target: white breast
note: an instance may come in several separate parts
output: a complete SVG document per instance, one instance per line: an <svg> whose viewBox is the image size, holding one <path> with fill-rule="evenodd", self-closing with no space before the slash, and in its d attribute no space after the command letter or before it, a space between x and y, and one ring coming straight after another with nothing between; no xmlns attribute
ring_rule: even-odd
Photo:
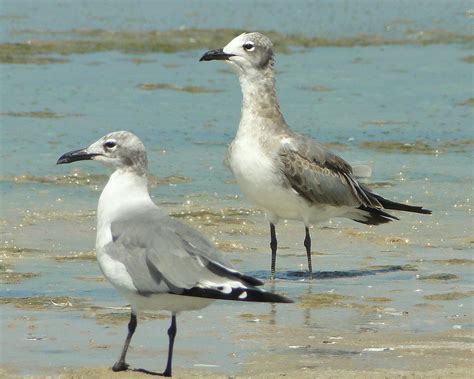
<svg viewBox="0 0 474 379"><path fill-rule="evenodd" d="M126 269L126 266L122 263L113 259L109 255L101 253L101 249L97 249L97 258L100 268L104 275L115 288L121 292L128 292L135 293L137 290L133 283L133 281Z"/></svg>
<svg viewBox="0 0 474 379"><path fill-rule="evenodd" d="M253 202L258 206L263 208L268 214L271 222L277 222L279 218L302 220L302 209L307 206L304 200L292 189L284 184L276 162L272 159L271 155L264 151L256 138L240 138L233 141L229 155L229 163L232 171L243 193Z"/></svg>

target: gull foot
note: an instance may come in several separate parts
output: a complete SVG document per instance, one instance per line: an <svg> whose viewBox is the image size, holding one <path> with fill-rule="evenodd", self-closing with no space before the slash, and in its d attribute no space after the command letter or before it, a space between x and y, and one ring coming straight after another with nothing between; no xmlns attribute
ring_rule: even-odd
<svg viewBox="0 0 474 379"><path fill-rule="evenodd" d="M112 369L114 372L125 371L128 369L129 365L124 362L125 361L118 361L113 365Z"/></svg>

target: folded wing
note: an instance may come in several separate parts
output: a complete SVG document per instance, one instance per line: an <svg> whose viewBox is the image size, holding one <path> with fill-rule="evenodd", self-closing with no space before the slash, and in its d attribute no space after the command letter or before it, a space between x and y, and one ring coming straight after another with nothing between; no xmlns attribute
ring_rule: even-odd
<svg viewBox="0 0 474 379"><path fill-rule="evenodd" d="M240 273L224 260L212 243L199 233L187 225L158 212L157 209L151 209L138 215L133 215L112 223L111 230L114 241L106 246L105 252L115 259L119 259L130 273L139 294L146 296L157 293L170 293L180 295L243 301L289 302L292 301L282 296L267 292L256 287L264 284L257 279Z"/></svg>

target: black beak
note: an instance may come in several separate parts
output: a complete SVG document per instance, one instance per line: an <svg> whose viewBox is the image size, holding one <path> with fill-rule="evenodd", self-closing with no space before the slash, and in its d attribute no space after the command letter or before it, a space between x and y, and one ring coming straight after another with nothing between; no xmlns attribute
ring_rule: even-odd
<svg viewBox="0 0 474 379"><path fill-rule="evenodd" d="M211 50L205 53L200 59L200 61L224 60L228 60L231 57L236 55L234 54L230 54L224 53L223 49L217 49L215 50Z"/></svg>
<svg viewBox="0 0 474 379"><path fill-rule="evenodd" d="M69 152L64 154L58 159L57 164L64 164L82 160L89 160L96 156L101 154L94 154L88 153L87 154L86 149L79 149L81 150L77 150Z"/></svg>

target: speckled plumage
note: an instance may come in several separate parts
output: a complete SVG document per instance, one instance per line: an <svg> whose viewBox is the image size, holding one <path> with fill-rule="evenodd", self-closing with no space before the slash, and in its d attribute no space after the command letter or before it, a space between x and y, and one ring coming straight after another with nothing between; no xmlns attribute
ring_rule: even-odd
<svg viewBox="0 0 474 379"><path fill-rule="evenodd" d="M274 277L274 264L276 252L276 238L273 226L281 219L291 219L303 221L306 227L305 245L307 249L309 271L311 271L311 241L309 236L308 225L328 220L333 217L345 217L361 223L372 224L385 223L397 218L385 212L384 208L402 210L421 213L431 213L419 207L408 206L386 200L358 182L353 173L351 165L316 141L291 131L282 115L276 95L273 63L274 59L271 40L259 32L241 34L226 45L221 51L214 50L200 60L223 59L232 66L238 74L243 97L240 123L235 138L230 145L224 161L233 173L243 193L258 206L264 208L270 220L272 236L272 277Z"/></svg>

